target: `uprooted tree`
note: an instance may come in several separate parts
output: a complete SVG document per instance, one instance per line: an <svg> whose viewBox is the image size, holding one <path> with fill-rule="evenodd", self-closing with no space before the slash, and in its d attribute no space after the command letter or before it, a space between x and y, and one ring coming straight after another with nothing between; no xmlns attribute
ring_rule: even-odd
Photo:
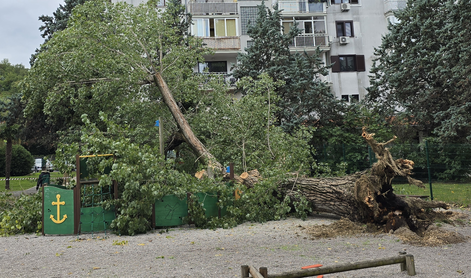
<svg viewBox="0 0 471 278"><path fill-rule="evenodd" d="M107 1L90 1L75 9L67 29L54 35L46 45L47 50L41 53L23 83L23 90L28 101L25 113L30 117L43 112L51 123L58 124L64 131L79 130L84 119L97 124L95 131L83 134L79 140L71 131L70 140L77 148L69 151L92 153L105 150L123 156L123 149L132 147L129 163L136 162L140 167L116 167L115 178L127 183L130 194L123 194L126 199L121 200L121 213L131 228L125 231L130 234L142 231L149 205L141 200L152 202L153 194L162 186L168 186L168 180L154 181L161 177L160 162L153 158L150 146L155 133L149 126L158 114L174 118L177 131L197 156L200 163L213 169L215 174L221 173L224 169L218 159L225 163L232 157L221 159L221 155L214 156L202 142L205 137L201 131L196 136L182 111L184 102L202 103L197 81L193 78L193 66L203 60L203 54L207 53L200 40L179 32L179 26L186 30L185 15L181 12L174 17L171 12L173 8L184 11L180 5L169 5L164 13L155 9L155 1L136 7L122 3L112 4ZM363 136L377 154L378 161L371 170L345 177L324 179L294 178L280 184L279 192L297 199L301 194L310 202L314 210L333 213L357 221L387 224L393 229L403 222L416 231L427 225L421 210L429 208L446 207L444 203L399 198L392 191L391 180L398 175L407 177L412 184L422 185L410 177L413 163L407 160L393 160L386 146L390 142L378 143L364 130ZM248 131L264 127L262 137L267 148L261 149L259 144L252 144L251 148L247 147L253 134L249 132L239 132L233 127L234 136L223 142L214 140L213 144L241 144L243 161L260 161L266 153L270 159L286 166L296 159L291 168L302 166L299 162L306 157L306 148L296 153L293 147L302 145L289 140L286 134L274 131L270 114L272 106L268 105L267 117L260 117L264 123L248 129L246 123L254 123L254 112L243 113L235 108L221 117L215 113L217 98L211 95L212 113L207 113L209 106L203 107L201 115L216 115L218 118L202 118L207 130L220 131L210 123L228 127L236 121L241 130ZM241 103L254 108L271 103L273 96L259 93L252 87L250 97L261 96L256 103ZM257 172L247 171L249 176L239 175L246 187L254 186L260 177ZM115 132L108 126L99 124L106 118L105 113L118 124L123 126L124 132ZM93 138L103 130L110 137L106 144ZM126 134L127 139L117 143L112 141L113 136ZM188 177L175 173L177 184ZM255 210L261 202L259 198L254 198ZM221 139L221 135L207 132L213 138ZM84 139L91 142L88 150L83 144ZM136 206L140 208L130 213L127 208ZM277 208L268 207L269 215ZM252 157L246 154L246 150L255 153ZM227 116L236 114L236 120ZM149 178L143 179L143 171ZM137 200L137 192L142 199ZM76 141L81 141L81 147Z"/></svg>
<svg viewBox="0 0 471 278"><path fill-rule="evenodd" d="M410 184L420 187L424 187L421 181L411 178L414 161L403 159L393 159L386 145L394 141L396 137L384 143L377 142L374 138L375 133L368 133L364 126L362 136L374 151L378 160L371 169L344 177L326 178L292 178L280 184L280 190L294 198L300 193L307 198L315 211L331 213L357 222L370 223L385 225L386 231L394 230L406 224L412 231L419 232L427 228L431 223L427 213L427 209L439 208L448 209L448 205L444 202L434 201L426 201L419 198L402 198L393 193L392 180L397 176L406 177Z"/></svg>

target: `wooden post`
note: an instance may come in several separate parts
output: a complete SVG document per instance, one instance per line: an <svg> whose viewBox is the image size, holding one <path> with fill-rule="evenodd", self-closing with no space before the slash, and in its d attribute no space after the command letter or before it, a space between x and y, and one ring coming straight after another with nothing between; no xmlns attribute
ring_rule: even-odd
<svg viewBox="0 0 471 278"><path fill-rule="evenodd" d="M413 276L416 275L415 266L413 255L407 255L405 256L406 262L407 273L409 276Z"/></svg>
<svg viewBox="0 0 471 278"><path fill-rule="evenodd" d="M260 274L265 278L268 278L268 271L267 267L260 267L259 270Z"/></svg>
<svg viewBox="0 0 471 278"><path fill-rule="evenodd" d="M404 262L400 263L400 268L401 272L406 270L407 269L406 262L405 260ZM406 252L402 251L398 253L400 254L398 255L405 256L406 254Z"/></svg>
<svg viewBox="0 0 471 278"><path fill-rule="evenodd" d="M249 266L247 265L242 265L241 268L241 278L248 278L249 276Z"/></svg>
<svg viewBox="0 0 471 278"><path fill-rule="evenodd" d="M264 278L257 270L257 269L252 266L249 266L249 271L252 276L252 277L257 278Z"/></svg>
<svg viewBox="0 0 471 278"><path fill-rule="evenodd" d="M80 183L80 178L81 180L80 173L80 157L77 153L76 158L76 185L74 189L74 198L73 196L74 202L74 234L79 234L80 218L81 196Z"/></svg>
<svg viewBox="0 0 471 278"><path fill-rule="evenodd" d="M401 256L379 259L364 261L341 264L333 266L302 270L286 272L279 274L271 274L267 276L270 278L294 278L309 277L317 275L328 274L354 270L388 265L395 264L401 264L401 270L402 268L402 264L405 263L408 275L412 276L416 275L415 270L414 260L412 255L401 255Z"/></svg>
<svg viewBox="0 0 471 278"><path fill-rule="evenodd" d="M45 235L44 230L44 225L45 221L43 220L45 220L44 215L45 215L44 206L44 186L41 188L42 192L42 233L43 237Z"/></svg>
<svg viewBox="0 0 471 278"><path fill-rule="evenodd" d="M152 229L155 229L156 227L156 223L155 219L156 221L155 208L155 200L154 203L152 205L152 222L151 220Z"/></svg>

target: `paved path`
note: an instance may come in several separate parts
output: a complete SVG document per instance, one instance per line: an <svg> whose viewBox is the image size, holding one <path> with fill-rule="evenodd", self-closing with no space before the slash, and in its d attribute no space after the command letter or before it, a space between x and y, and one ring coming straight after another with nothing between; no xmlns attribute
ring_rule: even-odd
<svg viewBox="0 0 471 278"><path fill-rule="evenodd" d="M21 191L11 191L7 193L11 193L14 196L20 196L22 194L31 195L36 193L37 192L36 187L34 187Z"/></svg>

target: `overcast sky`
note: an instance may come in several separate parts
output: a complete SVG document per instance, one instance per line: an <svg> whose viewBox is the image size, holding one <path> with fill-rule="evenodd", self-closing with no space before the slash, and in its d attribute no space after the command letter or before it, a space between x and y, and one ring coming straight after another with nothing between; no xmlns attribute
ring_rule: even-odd
<svg viewBox="0 0 471 278"><path fill-rule="evenodd" d="M0 60L8 59L11 64L23 64L25 67L30 68L29 61L30 57L44 40L41 36L39 28L43 23L37 19L42 15L47 15L52 16L55 11L59 6L59 4L64 4L64 0L0 0Z"/></svg>

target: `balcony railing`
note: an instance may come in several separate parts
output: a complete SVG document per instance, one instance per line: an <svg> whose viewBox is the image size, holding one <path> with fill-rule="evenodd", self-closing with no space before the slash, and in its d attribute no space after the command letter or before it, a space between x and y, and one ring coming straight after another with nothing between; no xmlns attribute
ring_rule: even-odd
<svg viewBox="0 0 471 278"><path fill-rule="evenodd" d="M395 11L405 8L407 4L407 0L385 0L384 3L384 12L385 14L394 12Z"/></svg>
<svg viewBox="0 0 471 278"><path fill-rule="evenodd" d="M326 11L326 4L321 2L311 3L313 1L307 0L281 0L277 2L281 11L282 9L284 13L325 13Z"/></svg>
<svg viewBox="0 0 471 278"><path fill-rule="evenodd" d="M230 15L234 15L238 14L237 5L239 3L230 2L232 3L225 3L221 1L219 2L192 2L188 3L189 11L192 15L221 15L225 14Z"/></svg>
<svg viewBox="0 0 471 278"><path fill-rule="evenodd" d="M240 50L240 37L238 36L232 36L230 37L203 37L203 43L205 43L207 47L218 50Z"/></svg>
<svg viewBox="0 0 471 278"><path fill-rule="evenodd" d="M223 72L209 72L205 73L194 73L197 75L202 76L202 82L207 84L211 81L216 81L220 84L224 83L226 85L230 87L235 87L236 80L231 73ZM203 85L204 84L199 85L202 87Z"/></svg>
<svg viewBox="0 0 471 278"><path fill-rule="evenodd" d="M329 39L327 35L323 34L307 34L305 35L301 35L294 38L293 43L289 46L294 48L301 47L310 47L325 46L329 46Z"/></svg>

